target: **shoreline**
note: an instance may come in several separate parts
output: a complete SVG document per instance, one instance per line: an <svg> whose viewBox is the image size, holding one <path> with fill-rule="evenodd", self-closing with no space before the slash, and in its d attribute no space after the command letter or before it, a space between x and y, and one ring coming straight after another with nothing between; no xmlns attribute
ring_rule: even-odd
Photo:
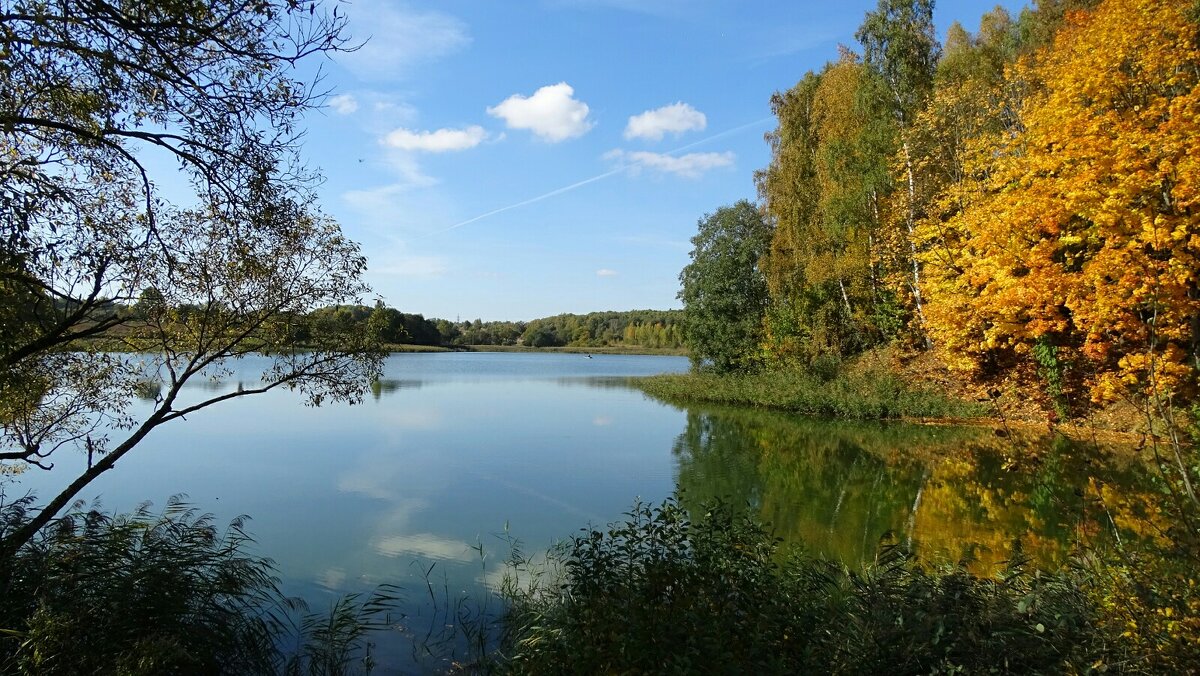
<svg viewBox="0 0 1200 676"><path fill-rule="evenodd" d="M639 355L650 356L688 356L687 350L683 348L653 348L637 346L597 346L593 347L581 346L532 347L519 345L469 345L467 346L454 346L449 349L456 351L485 352L509 352L591 354Z"/></svg>
<svg viewBox="0 0 1200 676"><path fill-rule="evenodd" d="M747 375L667 374L630 378L631 385L650 397L667 403L687 405L708 405L765 410L823 420L892 422L928 426L990 428L997 437L1020 436L1031 434L1060 435L1075 441L1125 445L1164 443L1167 439L1129 423L1124 416L1091 418L1063 421L998 410L1000 403L972 401L930 388L928 383L913 386L901 381L898 373L859 373L852 377L841 376L831 381L821 382L801 374L785 372L770 372Z"/></svg>

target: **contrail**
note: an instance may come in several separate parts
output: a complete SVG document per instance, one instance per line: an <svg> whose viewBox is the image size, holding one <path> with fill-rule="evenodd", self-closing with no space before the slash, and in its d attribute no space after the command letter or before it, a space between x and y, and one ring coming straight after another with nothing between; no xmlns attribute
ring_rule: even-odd
<svg viewBox="0 0 1200 676"><path fill-rule="evenodd" d="M672 150L664 154L670 155L690 149L700 145L744 130L773 120L774 116L770 116L729 129Z"/></svg>
<svg viewBox="0 0 1200 676"><path fill-rule="evenodd" d="M608 172L568 185L529 199L493 210L434 232L429 235L444 233L494 215L510 210L541 201L543 200L603 179L625 170L627 166L621 166Z"/></svg>
<svg viewBox="0 0 1200 676"><path fill-rule="evenodd" d="M450 226L429 233L426 237L444 233L495 215L507 211L531 204L562 194L622 172L629 168L630 164L622 164L616 168L606 172L522 201L492 210ZM766 117L755 121L743 124L666 152L665 155L672 155L773 120L773 117Z"/></svg>

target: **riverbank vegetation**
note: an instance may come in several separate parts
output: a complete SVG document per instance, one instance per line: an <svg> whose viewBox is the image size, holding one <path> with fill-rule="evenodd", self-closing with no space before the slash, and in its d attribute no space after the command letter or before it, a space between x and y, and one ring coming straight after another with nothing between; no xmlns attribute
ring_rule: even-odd
<svg viewBox="0 0 1200 676"><path fill-rule="evenodd" d="M522 347L527 348L612 348L631 352L649 350L682 350L682 311L639 310L616 312L595 312L584 315L564 314L527 321L451 321L443 319L425 319L422 315L407 314L378 302L375 307L349 306L321 309L304 318L309 332L296 338L302 344L308 336L326 331L325 322L334 322L340 328L350 327L376 337L385 344L423 345L456 348Z"/></svg>
<svg viewBox="0 0 1200 676"><path fill-rule="evenodd" d="M1055 573L1037 572L1016 555L996 577L976 577L961 567L929 568L907 556L899 545L884 540L875 559L860 567L815 558L783 547L757 520L715 502L696 513L671 500L658 507L637 503L625 519L604 529L584 529L523 578L513 578L505 591L512 604L498 658L501 672L528 674L593 673L998 673L1185 673L1200 660L1200 649L1179 611L1194 615L1195 592L1163 597L1119 582L1133 570L1117 571L1085 555ZM1133 604L1153 599L1161 605L1155 610Z"/></svg>
<svg viewBox="0 0 1200 676"><path fill-rule="evenodd" d="M690 402L759 407L824 418L873 419L907 418L962 419L976 418L992 413L984 404L961 401L923 385L905 382L896 374L886 370L858 371L852 373L773 369L747 373L719 374L708 373L668 374L635 379L633 383L649 395L670 402Z"/></svg>
<svg viewBox="0 0 1200 676"><path fill-rule="evenodd" d="M844 48L836 58L771 99L778 125L769 136L772 161L755 176L764 228L749 228L753 213L731 222L723 209L701 219L690 263L682 272L685 337L696 365L719 372L764 370L822 372L829 363L847 363L882 347L936 360L975 393L1012 392L1016 401L1034 400L1054 419L1082 418L1121 401L1155 412L1157 420L1183 419L1196 395L1200 353L1200 227L1195 108L1200 106L1200 54L1195 7L1165 0L1053 0L1012 15L1000 7L986 14L973 34L956 23L939 45L928 0L883 0L856 33L861 51ZM749 327L735 334L714 332L714 324Z"/></svg>
<svg viewBox="0 0 1200 676"><path fill-rule="evenodd" d="M1170 0L1047 0L1014 16L1000 7L983 16L975 33L954 24L939 45L930 0L882 0L857 31L860 53L850 48L771 99L778 126L769 136L771 162L756 174L758 214L737 203L701 218L689 264L681 274L685 340L695 367L693 374L641 381L647 391L672 401L713 401L830 415L893 414L874 395L892 377L910 392L935 387L947 395L988 403L1005 438L1009 416L1036 420L1054 432L1066 421L1134 432L1155 476L1150 511L1109 518L1112 534L1133 523L1153 538L1101 547L1087 533L1077 533L1079 553L1064 572L1050 574L1080 598L1094 628L1040 670L1191 671L1198 660L1200 604L1194 571L1200 560L1200 506L1195 442L1200 388L1200 145L1200 7ZM1120 503L1100 483L1077 489L1108 510ZM569 599L546 605L587 627ZM828 621L832 632L859 619L852 613ZM576 544L570 562L591 555ZM651 572L630 586L659 582ZM953 669L951 661L920 670ZM894 364L869 376L882 360ZM934 576L950 583L954 572Z"/></svg>
<svg viewBox="0 0 1200 676"><path fill-rule="evenodd" d="M647 354L652 353L684 354L681 310L644 310L595 312L584 315L566 314L526 321L453 321L404 312L378 301L373 307L359 304L324 306L305 313L289 313L282 317L279 329L290 346L305 347L317 345L327 336L354 334L373 341L380 349L397 352L439 351L456 349L563 348L567 350ZM184 321L203 313L203 309L192 302L166 307L156 289L145 289L133 305L105 302L98 315L109 325L105 330L78 345L115 351L144 350L148 344L142 339L154 317L165 315ZM262 341L265 348L271 348L270 342Z"/></svg>

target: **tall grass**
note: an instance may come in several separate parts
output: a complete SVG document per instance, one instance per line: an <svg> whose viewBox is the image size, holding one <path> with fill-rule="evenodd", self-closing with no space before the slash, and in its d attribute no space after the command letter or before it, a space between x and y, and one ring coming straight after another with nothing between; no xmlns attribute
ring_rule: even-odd
<svg viewBox="0 0 1200 676"><path fill-rule="evenodd" d="M857 419L920 418L970 418L985 415L985 408L974 403L961 401L927 388L911 385L892 373L879 370L855 373L818 374L795 370L767 370L755 373L719 375L708 373L669 374L631 379L633 384L651 396L672 403L698 402L767 408L821 417Z"/></svg>
<svg viewBox="0 0 1200 676"><path fill-rule="evenodd" d="M210 517L176 497L159 514L145 504L129 515L114 515L77 506L47 527L9 559L0 561L0 673L104 674L344 674L370 671L370 632L388 625L396 589L384 586L368 597L346 596L329 613L309 612L301 601L282 595L271 560L250 553L252 541L239 518L221 532ZM0 537L23 524L33 503L32 496L5 503L0 492Z"/></svg>

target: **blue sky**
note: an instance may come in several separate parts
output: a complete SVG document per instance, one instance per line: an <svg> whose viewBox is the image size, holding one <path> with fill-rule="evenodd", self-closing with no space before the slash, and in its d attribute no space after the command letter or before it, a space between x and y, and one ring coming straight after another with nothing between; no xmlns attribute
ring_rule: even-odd
<svg viewBox="0 0 1200 676"><path fill-rule="evenodd" d="M853 34L874 2L767 2L752 0L446 0L439 2L352 1L343 4L354 38L370 40L357 52L338 55L323 67L331 96L325 109L308 117L305 158L326 175L321 204L363 248L369 259L368 282L389 305L429 317L525 320L559 313L677 307L678 273L686 263L697 220L720 206L755 195L752 175L770 159L763 135L773 127L768 98L836 56L838 43L855 46ZM942 0L934 13L940 33L956 19L972 30L994 2ZM1014 14L1023 3L1002 2Z"/></svg>

